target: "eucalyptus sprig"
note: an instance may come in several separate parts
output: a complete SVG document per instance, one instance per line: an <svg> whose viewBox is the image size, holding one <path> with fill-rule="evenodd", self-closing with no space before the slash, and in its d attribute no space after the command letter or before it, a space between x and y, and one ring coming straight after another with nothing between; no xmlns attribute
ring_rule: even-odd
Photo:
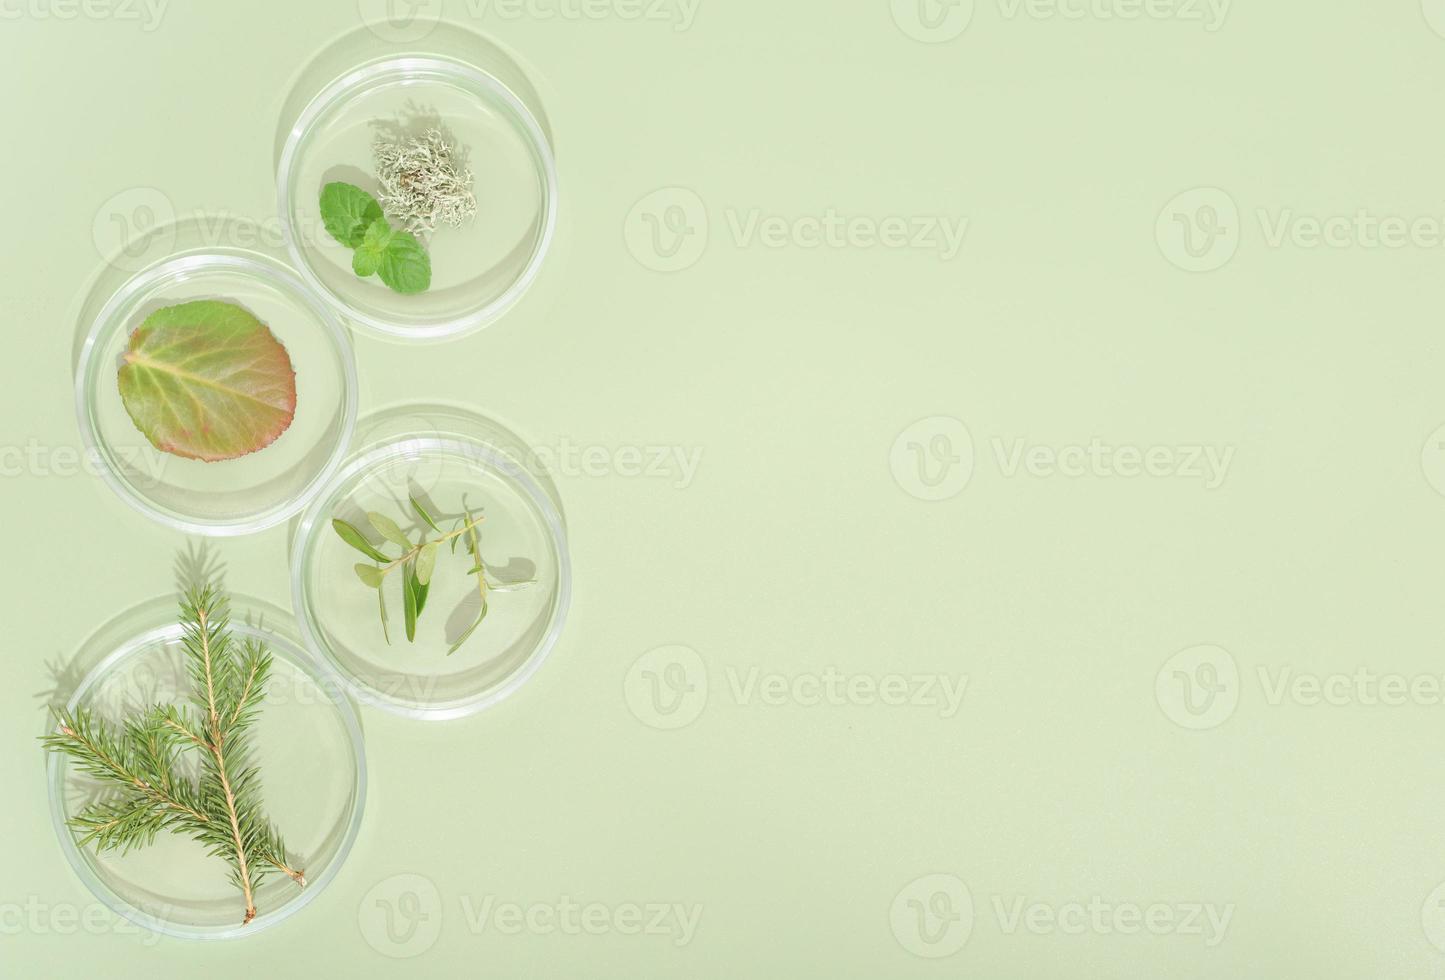
<svg viewBox="0 0 1445 980"><path fill-rule="evenodd" d="M232 882L241 890L245 906L243 926L256 917L255 890L271 873L282 872L304 888L305 874L291 866L283 840L262 810L259 769L250 757L249 735L259 713L273 658L263 644L254 640L235 641L230 632L228 598L212 585L188 589L181 603L182 641L192 688L190 705L156 704L115 726L104 721L85 705L58 712L56 730L41 738L47 749L69 756L81 771L103 782L113 793L80 809L68 822L80 845L124 852L151 844L162 829L193 838L229 865ZM199 777L192 778L181 767L185 752L200 754Z"/></svg>
<svg viewBox="0 0 1445 980"><path fill-rule="evenodd" d="M383 588L386 577L396 569L401 569L405 631L408 642L414 642L417 622L425 607L440 545L449 544L448 551L454 555L458 541L462 541L474 562L467 574L476 575L481 602L477 618L450 646L446 655L453 655L488 615L488 592L527 587L531 582L502 583L489 581L481 553L479 527L485 519L464 508L464 517L456 518L451 530L444 532L436 520L415 497L409 497L409 503L425 527L417 541L413 541L395 520L378 512L367 512L367 521L385 542L375 546L355 525L335 517L331 525L343 541L372 560L374 564L356 563L353 570L363 584L377 591L380 617L385 641L390 644L389 619ZM388 544L401 548L401 554L392 557L381 550ZM425 528L435 531L438 536L428 540Z"/></svg>

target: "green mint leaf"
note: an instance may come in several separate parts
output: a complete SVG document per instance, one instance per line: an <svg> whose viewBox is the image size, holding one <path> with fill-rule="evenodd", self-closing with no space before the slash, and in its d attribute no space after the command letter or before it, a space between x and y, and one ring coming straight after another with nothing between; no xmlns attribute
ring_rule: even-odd
<svg viewBox="0 0 1445 980"><path fill-rule="evenodd" d="M384 218L378 218L367 227L361 241L353 255L353 271L360 277L365 278L376 273L379 269L388 246L395 234Z"/></svg>
<svg viewBox="0 0 1445 980"><path fill-rule="evenodd" d="M379 253L385 252L390 242L398 233L394 232L384 218L377 218L366 228L362 242L359 247Z"/></svg>
<svg viewBox="0 0 1445 980"><path fill-rule="evenodd" d="M359 530L347 522L340 519L333 519L332 525L337 534L349 545L369 557L377 561L386 562L391 560L370 544Z"/></svg>
<svg viewBox="0 0 1445 980"><path fill-rule="evenodd" d="M378 270L381 280L394 291L403 294L419 293L429 288L431 280L431 266L428 254L416 238L410 232L398 231L389 239Z"/></svg>
<svg viewBox="0 0 1445 980"><path fill-rule="evenodd" d="M323 188L320 199L320 211L324 225L333 238L350 249L361 245L368 230L383 214L381 206L371 195L356 186L342 182L331 182Z"/></svg>
<svg viewBox="0 0 1445 980"><path fill-rule="evenodd" d="M118 373L119 394L133 423L156 449L182 457L210 462L233 459L266 448L291 426L296 410L295 373L288 352L268 327L241 306L220 300L196 300L153 311L132 333Z"/></svg>
<svg viewBox="0 0 1445 980"><path fill-rule="evenodd" d="M382 254L364 247L360 247L352 254L352 267L355 274L361 278L369 277L377 272L381 263Z"/></svg>

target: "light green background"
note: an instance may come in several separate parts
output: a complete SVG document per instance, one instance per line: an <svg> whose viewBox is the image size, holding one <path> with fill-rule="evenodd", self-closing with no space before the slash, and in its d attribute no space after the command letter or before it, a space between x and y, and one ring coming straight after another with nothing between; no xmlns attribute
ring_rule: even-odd
<svg viewBox="0 0 1445 980"><path fill-rule="evenodd" d="M1438 98L1445 81L1445 4L1235 3L1212 32L1209 6L1092 0L1078 19L982 0L959 36L924 44L906 2L702 0L691 23L627 18L628 1L537 0L518 15L446 0L445 17L493 36L532 73L555 128L564 204L559 239L540 286L502 323L448 347L400 347L358 339L364 408L436 398L472 403L545 447L673 447L703 456L695 478L562 474L578 588L556 653L523 692L477 718L431 726L364 711L372 789L358 845L332 886L296 918L238 945L190 944L72 922L93 904L55 845L37 744L52 674L101 622L166 590L181 538L131 512L89 473L57 474L78 447L69 375L76 295L100 261L92 230L115 194L155 187L184 215L199 210L270 219L276 117L292 77L323 45L361 23L357 4L171 0L157 23L2 0L5 376L0 391L5 538L0 973L8 977L296 976L781 977L1426 977L1445 971L1437 887L1445 878L1442 706L1423 684L1402 704L1272 702L1259 674L1441 674L1444 506L1421 452L1445 417L1438 304L1445 248L1271 245L1265 232L1283 216L1445 216ZM963 708L744 701L732 684L754 669L806 682L832 668L851 677L968 675ZM1232 450L1226 479L1004 471L993 447L1020 439L1055 453L1083 444ZM761 243L734 234L750 215L819 218L968 218L962 250ZM1117 906L1209 904L1232 915L1225 935L1011 928L994 908L1094 900ZM1155 224L1176 194L1219 187L1239 209L1218 247L1239 250L1221 269L1187 273ZM634 204L675 186L695 192L707 219L706 248L687 269L657 272ZM709 688L701 715L674 731L647 725L646 653L674 643L695 650ZM1176 725L1166 660L1201 643L1222 646L1238 666L1206 731ZM975 911L968 943L947 957L889 917L895 898L931 899L931 874L965 882ZM916 499L909 443L967 454L926 422L889 458L900 432L937 415L965 422L976 460L968 486L941 502ZM555 904L563 898L604 908L605 935L474 927L468 915L486 903ZM287 605L284 529L221 544L231 588ZM615 929L625 903L700 906L691 942ZM427 917L401 942L378 923L413 891ZM647 204L659 219L694 199L672 192Z"/></svg>

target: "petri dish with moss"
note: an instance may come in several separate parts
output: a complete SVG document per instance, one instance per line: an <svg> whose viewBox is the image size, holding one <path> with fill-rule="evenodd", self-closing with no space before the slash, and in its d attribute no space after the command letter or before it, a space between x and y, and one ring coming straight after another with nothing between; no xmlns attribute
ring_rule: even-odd
<svg viewBox="0 0 1445 980"><path fill-rule="evenodd" d="M518 690L540 667L562 632L571 596L571 573L562 513L552 483L512 446L463 413L413 411L404 414L379 439L361 447L301 517L292 546L292 600L305 642L336 671L356 698L409 718L451 720L483 710Z"/></svg>
<svg viewBox="0 0 1445 980"><path fill-rule="evenodd" d="M244 622L245 614L236 611L229 630L233 649L257 645L270 653L270 668L245 737L244 759L231 757L230 784L256 801L282 841L284 873L262 860L259 845L248 845L255 885L250 896L252 916L225 856L210 851L188 823L156 829L153 840L99 850L72 822L97 805L125 805L126 791L113 780L97 778L70 754L49 752L48 774L51 811L60 845L80 879L101 902L126 919L166 936L201 940L249 937L296 914L325 890L348 856L360 825L366 794L366 764L361 730L355 712L330 675L278 620ZM80 682L65 707L69 717L82 707L90 714L88 738L102 725L114 736L155 705L181 706L196 727L205 725L199 708L191 704L193 687L183 629L174 615L155 621L102 657ZM178 735L168 796L193 806L203 790L201 750L190 751Z"/></svg>
<svg viewBox="0 0 1445 980"><path fill-rule="evenodd" d="M517 302L535 280L554 237L557 218L557 176L549 134L523 97L492 73L455 56L435 54L373 57L327 82L294 113L278 156L278 207L291 259L307 282L353 326L389 339L424 340L457 336L491 323Z"/></svg>

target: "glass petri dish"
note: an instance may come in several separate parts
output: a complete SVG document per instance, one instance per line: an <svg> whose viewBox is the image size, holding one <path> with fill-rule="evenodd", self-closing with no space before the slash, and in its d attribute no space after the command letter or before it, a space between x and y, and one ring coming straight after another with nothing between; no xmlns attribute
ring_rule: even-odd
<svg viewBox="0 0 1445 980"><path fill-rule="evenodd" d="M247 534L278 524L296 514L339 466L348 449L357 414L356 373L350 340L338 319L285 264L260 253L222 247L180 252L151 264L126 280L101 307L80 350L76 374L76 407L84 444L99 473L128 504L156 521L190 533L218 536ZM267 325L287 350L296 374L296 416L284 433L265 449L234 459L208 463L165 453L152 446L133 423L120 397L116 374L131 333L156 309L197 299L222 299L242 306Z"/></svg>
<svg viewBox="0 0 1445 980"><path fill-rule="evenodd" d="M354 711L331 677L298 642L268 627L247 624L232 616L233 636L264 641L274 656L268 692L250 739L255 759L260 766L265 811L283 835L296 866L305 873L307 884L303 889L285 875L271 874L256 890L257 917L241 926L243 904L224 863L191 838L163 831L151 845L124 854L79 847L66 820L100 791L100 784L58 753L48 755L49 794L53 821L63 851L81 880L102 903L128 920L165 936L205 940L247 937L287 919L316 899L337 873L355 841L364 808L367 779L362 733ZM99 718L113 720L140 705L187 700L189 687L180 626L172 622L146 630L105 656L81 681L67 706L88 705ZM295 751L299 741L308 751Z"/></svg>
<svg viewBox="0 0 1445 980"><path fill-rule="evenodd" d="M282 147L278 164L278 207L290 257L309 285L353 325L382 337L410 340L437 339L460 335L494 321L519 300L537 276L554 235L557 217L557 176L549 137L525 103L493 75L462 60L442 56L383 57L363 64L326 85L299 113ZM444 224L420 236L433 265L430 289L405 296L392 291L375 275L362 279L352 271L352 250L336 242L324 228L319 209L320 190L331 181L345 181L378 196L373 144L380 133L419 135L433 127L441 129L462 152L472 175L478 213L459 228ZM388 215L395 229L404 223Z"/></svg>
<svg viewBox="0 0 1445 980"><path fill-rule="evenodd" d="M427 424L359 450L305 512L298 525L292 551L292 601L304 640L359 699L405 717L433 720L453 719L480 711L516 691L536 672L561 634L571 597L571 573L562 514L547 486L508 449L469 434L452 419L433 417ZM343 541L333 528L333 518L347 521L387 555L401 555L400 545L386 543L366 517L375 511L395 520L413 543L439 537L410 506L414 496L447 534L470 512L483 519L477 530L489 585L486 616L454 653L447 652L477 619L483 598L466 547L440 546L424 609L417 619L414 642L406 639L402 568L389 571L378 591L359 580L355 565L379 566ZM381 624L381 605L388 610L387 640Z"/></svg>

